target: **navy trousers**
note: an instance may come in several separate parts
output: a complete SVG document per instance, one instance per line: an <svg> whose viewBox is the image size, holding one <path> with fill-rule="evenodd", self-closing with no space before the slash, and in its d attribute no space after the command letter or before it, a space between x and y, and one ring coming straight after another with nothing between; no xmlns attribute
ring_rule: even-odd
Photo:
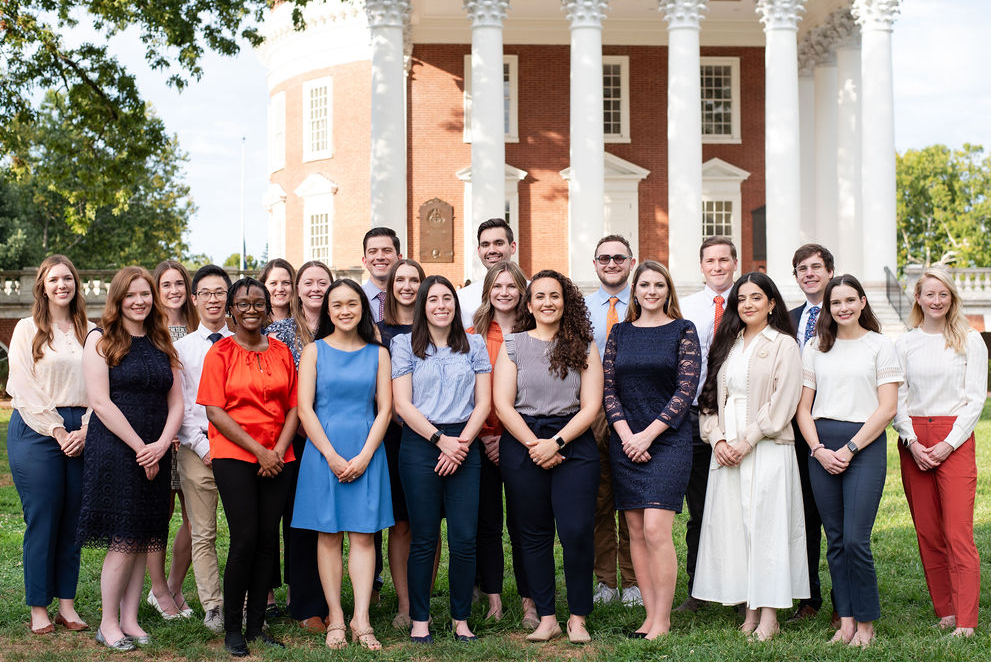
<svg viewBox="0 0 991 662"><path fill-rule="evenodd" d="M10 469L21 502L26 527L23 542L23 560L26 602L30 606L48 606L54 598L74 599L80 567L80 548L76 543L76 533L81 504L82 471L83 465L82 455L72 458L65 456L55 438L41 435L25 424L17 410L11 414L7 435L7 450ZM67 431L79 430L86 409L82 407L61 407L56 410L62 417Z"/></svg>
<svg viewBox="0 0 991 662"><path fill-rule="evenodd" d="M500 440L500 467L506 488L507 504L519 532L522 560L530 595L540 616L554 615L555 611L555 574L554 545L555 523L562 548L569 612L574 615L584 616L592 612L592 583L594 563L594 519L600 467L597 445L590 430L586 430L581 436L567 444L561 452L566 460L550 470L542 469L530 459L527 448L506 431ZM558 432L570 420L571 416L531 417L523 418L539 438L545 438Z"/></svg>
<svg viewBox="0 0 991 662"><path fill-rule="evenodd" d="M838 475L829 474L817 460L809 463L810 479L827 541L827 557L833 588L832 593L834 608L840 617L853 617L859 622L873 621L880 617L880 605L876 572L870 545L870 537L877 513L886 477L886 439L883 430L878 438L854 456L846 470ZM815 422L820 442L834 452L845 445L861 429L862 423L820 419Z"/></svg>

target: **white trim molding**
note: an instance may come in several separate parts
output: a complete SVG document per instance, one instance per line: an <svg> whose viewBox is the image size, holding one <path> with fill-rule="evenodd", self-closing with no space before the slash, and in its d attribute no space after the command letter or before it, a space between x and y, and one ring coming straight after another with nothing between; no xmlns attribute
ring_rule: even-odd
<svg viewBox="0 0 991 662"><path fill-rule="evenodd" d="M518 118L518 55L503 55L504 75L504 84L508 84L509 99L503 99L507 112L505 123L505 143L519 143ZM464 56L464 88L463 97L464 119L463 142L471 144L471 110L472 102L471 63L472 57L470 53ZM505 78L506 73L508 73L508 82Z"/></svg>
<svg viewBox="0 0 991 662"><path fill-rule="evenodd" d="M629 82L630 72L629 56L621 55L603 55L603 95L605 104L605 67L619 65L619 97L620 131L616 133L604 132L604 143L631 143L630 114L630 86Z"/></svg>
<svg viewBox="0 0 991 662"><path fill-rule="evenodd" d="M303 199L303 239L302 253L304 262L320 258L329 266L333 266L334 195L338 189L338 184L318 173L312 173L294 190L294 194ZM315 221L322 223L325 219L319 219L321 215L326 215L326 234L318 246L314 248L313 226Z"/></svg>
<svg viewBox="0 0 991 662"><path fill-rule="evenodd" d="M271 183L262 197L261 203L268 215L268 242L267 251L268 259L285 258L286 230L286 204L287 194L281 186L275 183Z"/></svg>
<svg viewBox="0 0 991 662"><path fill-rule="evenodd" d="M701 140L703 144L738 144L742 143L741 125L740 58L735 56L727 56L725 57L700 57L700 89L703 95L700 102L705 103L704 92L705 87L702 83L701 68L706 66L717 67L729 67L730 73L730 134L701 134ZM702 118L703 132L705 127L704 110L702 110L703 120Z"/></svg>
<svg viewBox="0 0 991 662"><path fill-rule="evenodd" d="M737 247L742 246L742 201L741 186L742 182L749 178L751 173L718 158L713 158L702 164L702 190L703 214L706 202L716 202L725 201L731 203L732 240ZM702 224L702 217L698 221ZM703 240L706 238L703 233Z"/></svg>
<svg viewBox="0 0 991 662"><path fill-rule="evenodd" d="M334 149L333 134L333 77L327 76L306 81L302 84L302 161L307 162L316 160L332 158ZM315 109L323 115L314 118L314 96L323 99L323 107ZM316 132L323 131L322 137ZM318 126L320 122L324 123L322 127Z"/></svg>
<svg viewBox="0 0 991 662"><path fill-rule="evenodd" d="M287 133L286 110L286 92L282 91L271 96L268 111L268 162L270 174L285 168L286 158L286 137Z"/></svg>
<svg viewBox="0 0 991 662"><path fill-rule="evenodd" d="M484 277L486 269L477 256L477 231L471 220L472 216L472 167L468 166L455 173L458 179L464 182L463 203L464 207L463 220L464 272L465 278L474 281ZM509 217L508 221L516 239L519 241L519 202L518 183L528 177L528 172L514 167L508 164L504 164L505 180L505 207ZM518 262L518 254L514 254L511 261Z"/></svg>

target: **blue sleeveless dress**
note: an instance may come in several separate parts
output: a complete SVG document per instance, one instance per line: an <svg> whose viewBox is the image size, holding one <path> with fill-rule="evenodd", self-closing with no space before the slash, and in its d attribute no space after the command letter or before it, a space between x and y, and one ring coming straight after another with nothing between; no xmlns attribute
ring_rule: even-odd
<svg viewBox="0 0 991 662"><path fill-rule="evenodd" d="M384 445L379 444L363 476L350 483L340 483L315 445L308 439L300 463L292 523L292 527L330 533L343 532L373 533L394 525L389 475ZM317 356L314 410L336 452L347 461L358 455L363 447L375 417L375 397L380 347L372 344L351 352L335 349L322 339L314 343L317 348Z"/></svg>

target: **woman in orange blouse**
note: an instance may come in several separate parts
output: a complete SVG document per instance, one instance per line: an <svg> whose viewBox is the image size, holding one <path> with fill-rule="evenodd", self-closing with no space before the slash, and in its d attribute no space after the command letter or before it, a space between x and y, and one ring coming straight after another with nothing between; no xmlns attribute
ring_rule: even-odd
<svg viewBox="0 0 991 662"><path fill-rule="evenodd" d="M208 432L214 475L230 529L230 546L224 575L225 647L234 657L248 656L247 640L270 646L283 647L262 630L273 561L278 552L278 524L289 494L291 473L284 465L296 460L291 443L298 425L296 406L296 370L289 348L277 339L262 335L262 326L271 312L270 295L260 281L245 277L233 284L228 293L227 309L235 323L235 335L216 342L205 357L197 401L205 406L210 424ZM244 634L240 626L247 593L247 620Z"/></svg>
<svg viewBox="0 0 991 662"><path fill-rule="evenodd" d="M504 562L502 538L503 516L502 484L499 466L499 442L503 429L493 409L479 434L483 445L479 491L479 515L476 548L476 583L489 600L488 618L501 619L503 613L501 597ZM527 284L526 276L517 264L507 261L498 264L489 269L484 280L480 307L475 312L469 333L485 334L487 351L493 366L503 343L503 334L515 332L526 307L523 297ZM534 603L530 598L522 563L520 559L519 539L511 512L506 508L518 593L522 599L523 613L522 625L531 630L537 627L539 620Z"/></svg>

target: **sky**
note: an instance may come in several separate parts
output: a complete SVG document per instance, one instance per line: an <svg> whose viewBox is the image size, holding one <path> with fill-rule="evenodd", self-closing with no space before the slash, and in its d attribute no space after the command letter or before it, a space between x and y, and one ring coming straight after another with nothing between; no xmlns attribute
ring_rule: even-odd
<svg viewBox="0 0 991 662"><path fill-rule="evenodd" d="M137 76L140 88L189 156L185 175L198 209L191 221L187 240L193 253L205 253L217 262L240 249L240 222L242 201L244 206L247 252L260 258L267 242L267 219L260 201L269 181L266 165L266 107L268 98L265 71L255 53L246 45L235 59L208 54L203 61L204 76L180 93L165 84L165 76L145 67L140 41L132 34L115 38L113 49ZM895 107L895 139L898 152L938 143L958 147L967 142L991 147L991 85L987 85L986 62L991 61L991 17L986 0L904 0L892 34ZM246 152L244 192L241 196L242 140Z"/></svg>

